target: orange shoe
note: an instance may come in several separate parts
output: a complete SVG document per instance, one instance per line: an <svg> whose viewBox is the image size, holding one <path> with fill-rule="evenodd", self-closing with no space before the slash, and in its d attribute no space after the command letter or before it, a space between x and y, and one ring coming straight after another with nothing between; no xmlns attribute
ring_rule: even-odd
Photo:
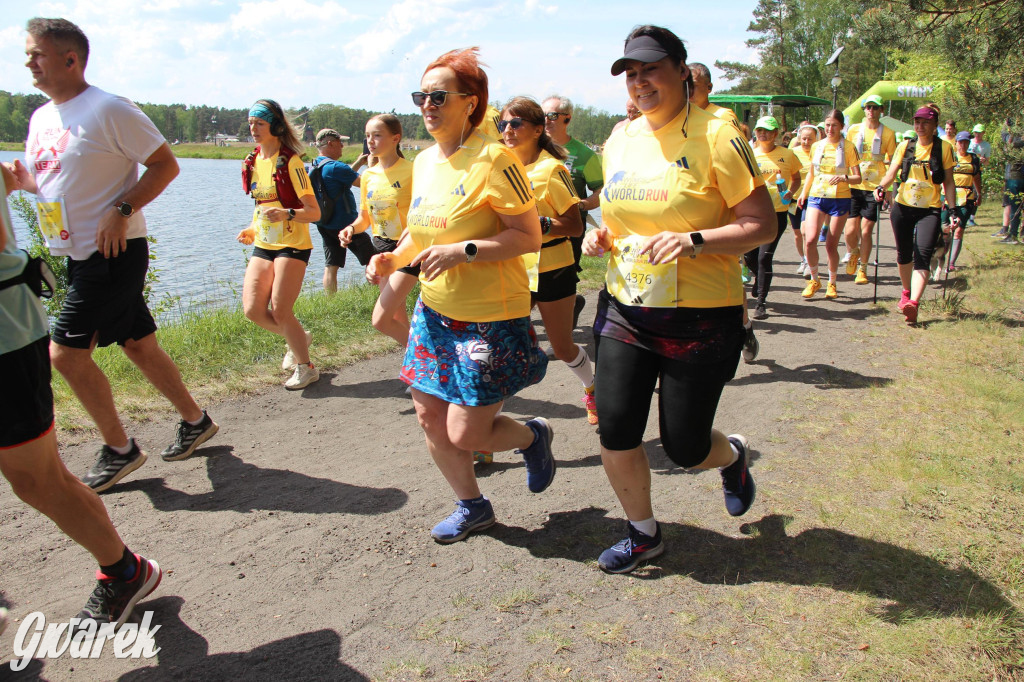
<svg viewBox="0 0 1024 682"><path fill-rule="evenodd" d="M836 299L838 296L837 287L835 282L830 281L827 285L825 297L831 299Z"/></svg>
<svg viewBox="0 0 1024 682"><path fill-rule="evenodd" d="M593 392L593 388L589 389L585 389L583 400L587 415L587 420L589 425L598 425L598 417L596 403L596 399Z"/></svg>
<svg viewBox="0 0 1024 682"><path fill-rule="evenodd" d="M807 284L801 295L805 298L809 299L813 297L816 292L821 288L821 282L817 279L811 279Z"/></svg>

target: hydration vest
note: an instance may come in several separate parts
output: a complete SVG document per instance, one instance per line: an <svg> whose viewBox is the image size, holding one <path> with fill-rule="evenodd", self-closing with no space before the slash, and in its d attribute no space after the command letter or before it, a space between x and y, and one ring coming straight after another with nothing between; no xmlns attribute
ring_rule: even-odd
<svg viewBox="0 0 1024 682"><path fill-rule="evenodd" d="M926 173L933 184L940 185L945 181L945 170L942 165L942 148L943 141L937 137L933 137ZM905 183L909 177L911 167L916 161L916 138L909 140L904 152L900 174L900 182Z"/></svg>
<svg viewBox="0 0 1024 682"><path fill-rule="evenodd" d="M295 156L295 152L283 145L281 145L272 178L276 187L277 199L284 208L302 209L303 205L296 193L290 179L288 167L291 157ZM246 194L250 194L252 181L254 173L256 156L260 153L261 149L258 145L244 160L242 170L243 188ZM258 201L256 203L266 203Z"/></svg>

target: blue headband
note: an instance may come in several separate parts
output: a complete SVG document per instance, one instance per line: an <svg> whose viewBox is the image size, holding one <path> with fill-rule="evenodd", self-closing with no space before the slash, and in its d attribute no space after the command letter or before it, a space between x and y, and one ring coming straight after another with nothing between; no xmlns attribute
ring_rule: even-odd
<svg viewBox="0 0 1024 682"><path fill-rule="evenodd" d="M258 118L264 120L269 124L273 124L275 120L274 114L270 108L261 102L256 102L251 108L248 113L248 116Z"/></svg>

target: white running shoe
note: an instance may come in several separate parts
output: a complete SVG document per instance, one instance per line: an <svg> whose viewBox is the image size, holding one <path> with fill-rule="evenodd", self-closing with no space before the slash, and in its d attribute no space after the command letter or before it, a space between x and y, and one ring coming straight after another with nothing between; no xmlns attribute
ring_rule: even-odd
<svg viewBox="0 0 1024 682"><path fill-rule="evenodd" d="M290 347L286 344L286 350L282 362L282 369L287 370L291 369L296 366L297 360ZM312 333L305 330L305 334L307 342L307 349L310 344L311 346Z"/></svg>
<svg viewBox="0 0 1024 682"><path fill-rule="evenodd" d="M284 384L286 389L291 390L299 390L319 380L319 372L313 365L299 364L295 364L293 375Z"/></svg>
<svg viewBox="0 0 1024 682"><path fill-rule="evenodd" d="M852 253L848 251L844 256L841 261L841 264L846 264L850 261Z"/></svg>
<svg viewBox="0 0 1024 682"><path fill-rule="evenodd" d="M806 261L801 261L796 271L796 275L804 275L806 271L807 267Z"/></svg>

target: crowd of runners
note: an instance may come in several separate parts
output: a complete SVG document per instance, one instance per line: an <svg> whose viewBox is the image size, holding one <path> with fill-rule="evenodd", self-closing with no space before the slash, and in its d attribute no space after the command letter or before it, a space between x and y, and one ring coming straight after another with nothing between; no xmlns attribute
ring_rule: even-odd
<svg viewBox="0 0 1024 682"><path fill-rule="evenodd" d="M809 300L821 289L819 241L824 241L828 300L839 296L840 237L847 245L846 274L862 285L882 205L890 205L903 293L898 308L913 324L944 219L954 229L951 263L955 263L964 229L981 199L980 172L989 157L953 126L938 136L938 107L924 106L914 113L914 138L901 140L880 122L882 99L864 98L865 121L846 130L842 112L831 110L819 127L804 121L785 146L777 119L760 117L749 140L732 110L710 104L711 78L705 65L689 62L683 42L668 29L647 25L632 30L610 74L624 77L631 110L598 155L567 132L574 110L566 97L514 97L499 110L489 106L488 78L474 48L447 52L427 65L412 99L435 143L410 161L401 154L402 127L394 115L375 116L366 123L367 153L353 169L339 161L343 136L328 128L315 136L319 155L309 172L302 162L303 145L278 102L261 98L249 109L249 128L257 146L243 164L243 189L256 202L251 223L237 238L253 247L242 291L246 318L284 339L288 389L302 389L320 378L311 358L311 336L292 312L313 246L309 224L317 224L327 252L326 289L351 249L380 291L372 325L406 348L398 377L407 384L428 451L456 499L454 510L430 532L437 543L454 543L495 523L496 513L477 482L475 462L512 449L523 456L528 490L543 493L556 477L552 425L541 415L523 423L501 414L504 400L544 378L549 359L537 342L530 314L537 307L554 355L576 375L588 423L601 426L594 444L626 518L624 538L599 554L600 568L625 573L664 551L642 439L657 388L661 442L668 457L682 468L719 469L727 513L743 516L756 498L745 436L713 429L718 400L742 358L752 363L758 351L752 320L768 317L774 252L788 227L793 231ZM88 40L78 27L63 19L32 19L27 26L26 61L36 86L51 99L32 116L24 163L2 164L4 195L19 189L36 195L42 234L52 254L68 257L68 296L52 328L36 296L46 285L45 266L17 248L6 201L0 207L0 370L10 379L1 398L0 469L17 495L93 554L99 566L97 587L80 614L84 622L121 624L162 579L159 565L126 548L98 496L146 462L146 455L124 429L108 380L92 358L94 348L116 343L180 414L176 435L160 456L166 461L186 460L219 429L188 391L174 363L160 347L142 291L148 262L144 208L175 178L179 167L167 143L136 105L86 83ZM59 459L50 382L52 364L94 420L102 440L95 465L79 480ZM584 301L576 291L581 254L608 259L606 286L598 293L594 359L572 337ZM749 316L741 263L751 270L753 314ZM418 281L421 289L410 319L405 301ZM343 200L353 185L361 190L359 209ZM588 212L601 207L601 224L587 231Z"/></svg>

